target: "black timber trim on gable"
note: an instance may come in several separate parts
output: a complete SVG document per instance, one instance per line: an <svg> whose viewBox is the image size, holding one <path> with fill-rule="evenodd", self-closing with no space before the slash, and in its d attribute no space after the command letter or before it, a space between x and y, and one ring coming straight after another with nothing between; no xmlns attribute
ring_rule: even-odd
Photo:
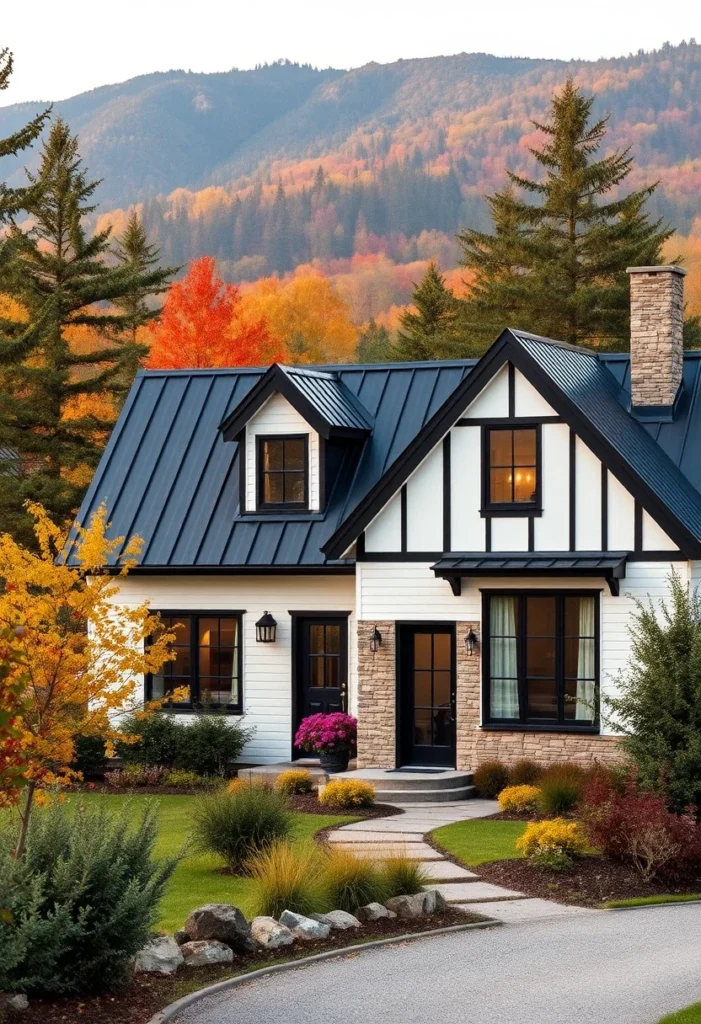
<svg viewBox="0 0 701 1024"><path fill-rule="evenodd" d="M442 457L443 461L443 547L444 551L451 551L451 519L452 515L451 504L451 492L452 488L451 479L451 435L449 432L443 439Z"/></svg>
<svg viewBox="0 0 701 1024"><path fill-rule="evenodd" d="M233 411L218 426L225 441L236 440L237 436L250 420L273 394L280 393L320 436L327 440L334 438L363 439L370 433L369 429L342 427L330 424L308 398L292 383L287 375L278 364L273 364Z"/></svg>
<svg viewBox="0 0 701 1024"><path fill-rule="evenodd" d="M458 420L461 414L509 360L513 363L580 437L605 466L612 471L626 488L649 512L688 558L701 557L701 543L615 449L607 439L548 376L524 349L510 330L506 328L488 351L436 412L412 442L324 545L322 549L327 558L340 558L371 520L375 517L404 483L407 478ZM606 538L602 537L602 549L606 549Z"/></svg>

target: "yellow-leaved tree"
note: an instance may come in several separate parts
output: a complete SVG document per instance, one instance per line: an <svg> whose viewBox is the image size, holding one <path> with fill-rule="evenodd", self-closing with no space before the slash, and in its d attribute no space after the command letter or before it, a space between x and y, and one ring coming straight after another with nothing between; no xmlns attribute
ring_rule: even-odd
<svg viewBox="0 0 701 1024"><path fill-rule="evenodd" d="M135 607L116 604L120 579L136 564L142 544L140 539L109 538L105 507L100 507L85 527L77 526L74 547L76 564L67 564L62 557L66 543L65 533L52 522L40 504L26 503L33 520L38 552L21 547L8 533L0 537L0 630L12 630L15 658L9 664L7 682L20 682L22 691L13 724L21 749L25 782L19 802L21 825L16 854L23 857L32 807L46 797L46 790L67 785L81 777L71 767L75 754L76 735L103 736L109 753L120 733L120 717L127 712L148 715L160 705L156 702L146 705L140 699L142 674L157 671L172 657L173 633L167 632L145 603ZM104 570L118 550L117 566L108 573Z"/></svg>

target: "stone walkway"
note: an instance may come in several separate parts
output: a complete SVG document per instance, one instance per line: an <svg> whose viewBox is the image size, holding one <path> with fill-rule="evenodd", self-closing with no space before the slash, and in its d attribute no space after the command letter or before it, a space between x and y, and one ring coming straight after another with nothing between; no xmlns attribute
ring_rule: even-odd
<svg viewBox="0 0 701 1024"><path fill-rule="evenodd" d="M422 862L427 870L431 883L427 888L434 888L441 892L447 902L459 909L483 914L506 923L514 923L571 915L588 915L597 912L588 909L566 906L541 899L529 898L522 893L480 880L478 874L453 863L424 840L426 834L444 825L488 816L499 811L496 801L470 799L461 801L432 804L410 804L401 807L403 814L361 821L344 826L327 835L327 842L379 859L401 852Z"/></svg>

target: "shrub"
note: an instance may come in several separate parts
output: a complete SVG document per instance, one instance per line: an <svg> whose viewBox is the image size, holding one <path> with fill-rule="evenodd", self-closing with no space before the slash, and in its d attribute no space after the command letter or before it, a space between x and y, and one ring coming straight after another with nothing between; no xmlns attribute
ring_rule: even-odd
<svg viewBox="0 0 701 1024"><path fill-rule="evenodd" d="M275 841L265 850L252 856L246 867L255 883L255 897L257 909L260 914L272 916L278 918L285 909L304 915L330 908L323 883L320 855L317 851L297 850L289 842Z"/></svg>
<svg viewBox="0 0 701 1024"><path fill-rule="evenodd" d="M382 870L372 860L356 854L346 849L332 849L325 860L322 878L329 902L333 909L341 909L352 913L359 907L372 902L384 902L388 897L386 886L386 878Z"/></svg>
<svg viewBox="0 0 701 1024"><path fill-rule="evenodd" d="M482 762L474 772L473 781L479 796L490 799L495 799L501 791L509 784L510 778L508 769L503 763L497 760Z"/></svg>
<svg viewBox="0 0 701 1024"><path fill-rule="evenodd" d="M546 770L541 779L539 785L540 792L539 803L540 810L546 814L561 815L570 813L582 799L586 780L586 773L580 766L566 763L552 765Z"/></svg>
<svg viewBox="0 0 701 1024"><path fill-rule="evenodd" d="M75 756L72 769L81 773L84 778L93 776L102 775L105 765L105 742L101 736L80 736L75 737Z"/></svg>
<svg viewBox="0 0 701 1024"><path fill-rule="evenodd" d="M543 767L535 761L523 759L515 763L510 770L509 775L510 786L533 785L538 783L543 774Z"/></svg>
<svg viewBox="0 0 701 1024"><path fill-rule="evenodd" d="M147 810L132 824L128 807L116 814L95 807L73 809L61 804L36 811L32 818L25 857L17 861L12 852L17 825L4 824L0 838L0 905L10 912L0 916L0 990L50 996L95 992L120 985L130 979L134 955L145 944L156 920L159 901L175 865L175 860L154 860L153 851L157 834L155 813Z"/></svg>
<svg viewBox="0 0 701 1024"><path fill-rule="evenodd" d="M199 714L191 724L183 727L182 745L176 767L185 768L200 775L224 776L230 773L231 764L239 759L246 743L253 734L253 730L242 725L240 720L228 718L223 712L207 711Z"/></svg>
<svg viewBox="0 0 701 1024"><path fill-rule="evenodd" d="M168 787L183 789L212 788L221 782L221 780L203 777L192 771L185 769L172 769L164 772L161 779L161 784Z"/></svg>
<svg viewBox="0 0 701 1024"><path fill-rule="evenodd" d="M529 823L524 833L516 843L516 848L520 850L528 857L532 857L537 861L549 852L555 851L566 857L572 857L584 853L586 849L586 840L579 825L575 822L568 822L559 818L552 820Z"/></svg>
<svg viewBox="0 0 701 1024"><path fill-rule="evenodd" d="M237 792L217 792L198 801L194 814L193 838L199 851L217 854L223 858L231 871L241 871L252 856L263 851L276 841L288 839L292 831L293 819L285 796L270 789L244 784Z"/></svg>
<svg viewBox="0 0 701 1024"><path fill-rule="evenodd" d="M105 773L104 780L107 785L113 788L127 789L152 786L156 786L162 783L166 772L162 766L154 765L149 766L134 764Z"/></svg>
<svg viewBox="0 0 701 1024"><path fill-rule="evenodd" d="M646 881L656 876L662 880L677 881L695 875L701 867L701 827L692 815L676 815L669 811L665 797L649 792L639 792L634 779L630 779L624 794L613 791L597 805L592 804L585 807L583 818L586 831L591 843L606 855L631 864Z"/></svg>
<svg viewBox="0 0 701 1024"><path fill-rule="evenodd" d="M122 724L123 733L133 738L133 742L121 742L117 744L117 752L125 765L137 764L144 765L160 765L166 767L173 767L179 764L182 750L182 736L185 726L176 722L174 716L160 712L143 719L131 715Z"/></svg>
<svg viewBox="0 0 701 1024"><path fill-rule="evenodd" d="M540 791L537 787L530 785L511 785L502 790L498 797L499 806L501 811L505 812L524 813L534 811L537 807Z"/></svg>
<svg viewBox="0 0 701 1024"><path fill-rule="evenodd" d="M555 872L564 872L569 871L572 867L572 857L557 847L549 847L539 847L534 850L530 857L531 862L537 867L543 870Z"/></svg>
<svg viewBox="0 0 701 1024"><path fill-rule="evenodd" d="M306 717L301 722L295 737L295 746L303 750L315 753L343 751L355 752L357 737L357 720L352 716L339 712L327 714L318 714Z"/></svg>
<svg viewBox="0 0 701 1024"><path fill-rule="evenodd" d="M381 874L386 893L386 898L402 895L411 895L421 892L423 888L429 881L429 875L425 867L421 862L407 856L398 854L385 859L381 867Z"/></svg>
<svg viewBox="0 0 701 1024"><path fill-rule="evenodd" d="M311 771L300 769L291 769L280 774L277 779L276 784L276 788L281 792L288 794L304 794L311 793L313 788Z"/></svg>
<svg viewBox="0 0 701 1024"><path fill-rule="evenodd" d="M369 807L375 802L375 789L371 784L361 780L338 780L330 781L319 793L319 802L324 806L334 809L343 809Z"/></svg>

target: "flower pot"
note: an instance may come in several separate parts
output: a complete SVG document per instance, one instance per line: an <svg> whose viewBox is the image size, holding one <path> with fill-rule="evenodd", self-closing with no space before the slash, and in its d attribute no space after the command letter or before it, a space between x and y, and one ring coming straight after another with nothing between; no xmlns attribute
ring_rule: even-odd
<svg viewBox="0 0 701 1024"><path fill-rule="evenodd" d="M320 765L323 770L329 773L343 772L347 770L349 761L350 753L348 750L334 750L332 751L323 751L319 753Z"/></svg>

